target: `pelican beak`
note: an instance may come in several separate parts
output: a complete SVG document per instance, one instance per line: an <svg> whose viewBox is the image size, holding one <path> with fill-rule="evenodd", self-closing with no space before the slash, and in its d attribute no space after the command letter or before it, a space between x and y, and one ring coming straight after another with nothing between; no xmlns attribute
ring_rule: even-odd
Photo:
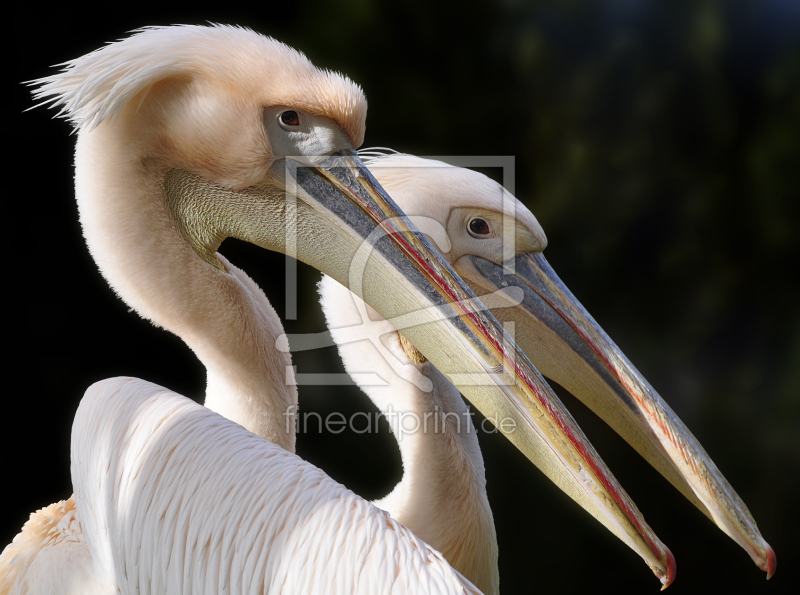
<svg viewBox="0 0 800 595"><path fill-rule="evenodd" d="M516 255L512 267L499 265L475 256L463 256L456 261L455 268L478 294L511 288L524 294L518 306L495 309L494 313L505 323L514 322L515 339L544 375L560 384L594 411L715 523L746 550L756 564L771 577L776 567L776 555L759 533L757 526L747 508L693 435L564 285L540 252Z"/></svg>
<svg viewBox="0 0 800 595"><path fill-rule="evenodd" d="M347 151L309 165L297 167L286 178L287 193L296 181L296 223L287 222L287 227L314 229L312 234L298 234L297 257L343 283L396 327L494 423L518 448L556 484L639 554L666 587L673 580L676 565L668 549L660 542L557 397L508 334L463 281L390 198L354 152Z"/></svg>

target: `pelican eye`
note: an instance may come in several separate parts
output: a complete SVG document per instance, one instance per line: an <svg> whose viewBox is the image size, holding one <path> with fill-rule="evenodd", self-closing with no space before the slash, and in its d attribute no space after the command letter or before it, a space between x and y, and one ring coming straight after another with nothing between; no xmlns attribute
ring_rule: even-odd
<svg viewBox="0 0 800 595"><path fill-rule="evenodd" d="M468 224L468 228L471 235L476 236L474 237L487 235L491 232L488 224L484 219L476 217L470 220Z"/></svg>
<svg viewBox="0 0 800 595"><path fill-rule="evenodd" d="M293 110L289 110L282 112L279 116L279 121L281 125L284 129L299 127L300 123L299 116L297 112Z"/></svg>

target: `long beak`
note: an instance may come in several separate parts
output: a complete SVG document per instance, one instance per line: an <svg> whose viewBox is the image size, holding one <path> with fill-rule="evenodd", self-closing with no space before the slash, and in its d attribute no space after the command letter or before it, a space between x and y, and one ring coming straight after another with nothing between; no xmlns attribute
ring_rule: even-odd
<svg viewBox="0 0 800 595"><path fill-rule="evenodd" d="M365 300L385 319L396 322L402 320L403 334L470 399L487 418L500 422L497 427L546 475L642 557L666 587L674 579L675 563L669 551L657 538L562 404L496 319L479 303L471 290L406 217L353 152L336 155L326 163L296 170L294 177L298 187L298 229L313 223L314 235L309 249L298 239L297 257L338 280ZM323 242L325 236L335 243Z"/></svg>
<svg viewBox="0 0 800 595"><path fill-rule="evenodd" d="M756 564L771 577L776 567L776 555L761 536L749 511L697 440L559 279L542 253L519 254L514 260L513 270L474 256L461 257L455 267L478 293L510 287L521 288L524 296L518 307L497 309L494 313L505 322L513 321L516 340L544 375L560 384L594 411L717 525L746 550Z"/></svg>

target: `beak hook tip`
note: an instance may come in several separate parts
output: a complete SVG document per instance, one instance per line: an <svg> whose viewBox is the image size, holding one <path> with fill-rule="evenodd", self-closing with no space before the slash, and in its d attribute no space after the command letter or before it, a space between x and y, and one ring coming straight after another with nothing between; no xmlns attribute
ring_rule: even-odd
<svg viewBox="0 0 800 595"><path fill-rule="evenodd" d="M766 547L766 551L767 581L775 574L777 563L776 556L772 548L767 544Z"/></svg>
<svg viewBox="0 0 800 595"><path fill-rule="evenodd" d="M675 578L676 574L676 564L675 559L670 550L665 546L664 547L666 560L667 572L661 589L662 591L672 584Z"/></svg>

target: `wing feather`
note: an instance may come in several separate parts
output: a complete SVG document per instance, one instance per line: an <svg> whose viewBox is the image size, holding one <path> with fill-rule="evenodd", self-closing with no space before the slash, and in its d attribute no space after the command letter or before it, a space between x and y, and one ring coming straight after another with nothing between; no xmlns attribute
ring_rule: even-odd
<svg viewBox="0 0 800 595"><path fill-rule="evenodd" d="M72 438L72 478L86 542L92 557L104 565L108 580L124 593L272 593L478 593L477 589L447 563L440 554L379 509L336 482L309 463L190 400L148 382L124 377L98 383L89 388L76 414Z"/></svg>

